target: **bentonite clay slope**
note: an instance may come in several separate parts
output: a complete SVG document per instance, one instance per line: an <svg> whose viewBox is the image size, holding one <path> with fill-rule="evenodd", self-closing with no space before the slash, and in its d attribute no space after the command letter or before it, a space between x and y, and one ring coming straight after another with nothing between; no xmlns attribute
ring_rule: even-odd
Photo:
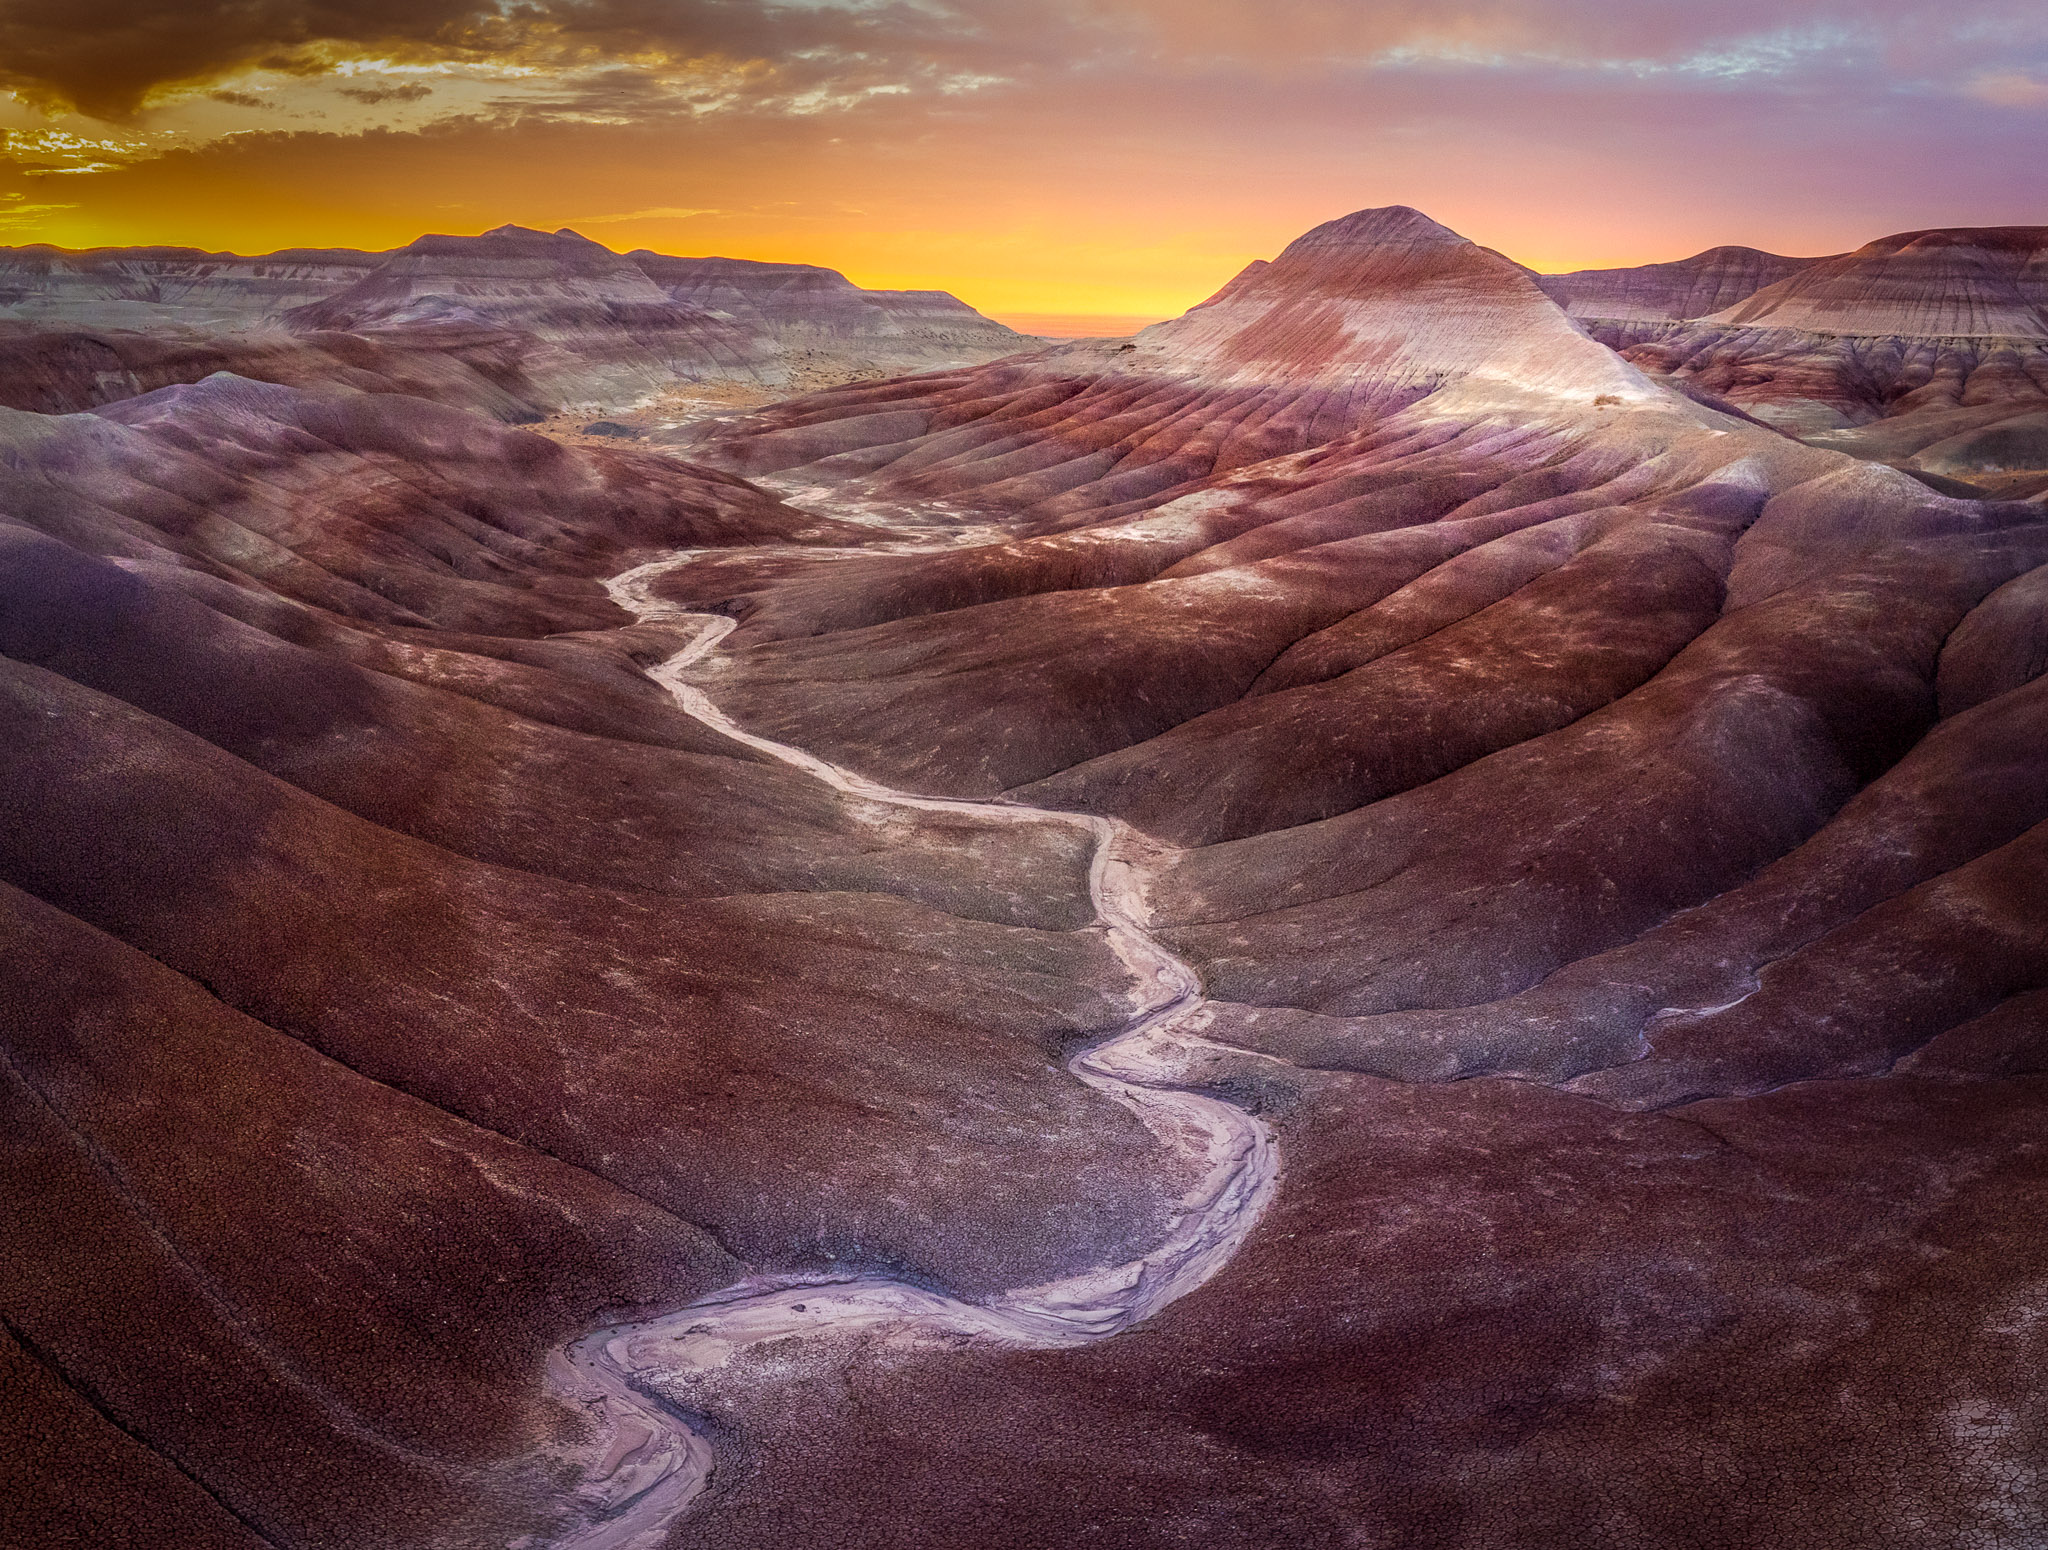
<svg viewBox="0 0 2048 1550"><path fill-rule="evenodd" d="M640 669L675 652L687 630L631 623L599 579L678 547L858 543L864 532L799 512L733 478L623 449L580 450L398 395L335 396L217 377L80 416L8 413L0 574L0 689L9 746L0 829L0 1135L10 1206L0 1264L10 1395L0 1409L30 1476L2 1493L6 1544L508 1545L559 1522L590 1425L544 1390L546 1354L606 1323L664 1311L751 1273L884 1272L970 1298L1122 1260L1165 1237L1185 1172L1136 1117L1067 1074L1070 1051L1129 1022L1132 973L1090 924L1090 841L1070 822L923 814L840 793L682 715Z"/></svg>
<svg viewBox="0 0 2048 1550"><path fill-rule="evenodd" d="M1367 405L1341 420L1324 397L1281 445L1233 442L1267 398L1209 378L1213 331L1187 362L1170 353L1057 351L965 379L936 378L803 400L731 430L714 449L750 465L870 440L784 474L795 489L875 468L844 490L855 499L942 497L953 510L1012 511L1018 537L945 554L704 559L664 579L666 596L733 612L741 626L704 681L741 722L918 789L995 794L1115 814L1189 849L1168 867L1156 907L1225 999L1272 1010L1251 1020L1274 1037L1400 1049L1388 1074L1458 1076L1489 1069L1567 1079L1640 1057L1642 1022L1680 992L1598 1025L1588 1011L1522 1032L1495 1006L1470 1024L1377 1024L1371 1017L1494 1001L1654 930L1673 912L1737 892L1778 856L1801 879L1805 843L1862 788L1889 791L1940 714L1937 674L1985 733L1951 755L1986 781L1959 865L2027 829L2036 809L1993 774L2028 744L2015 715L2036 667L2024 604L1978 609L2048 560L2048 520L2036 506L1949 500L1893 472L1812 449L1649 388L1620 405L1523 388L1549 414L1475 415L1500 392L1489 358L1461 379L1459 353L1435 364L1448 386L1393 413ZM1919 871L1890 869L1812 918L1816 935L1945 870L1923 846ZM1417 218L1397 211L1323 228L1394 247L1386 266L1408 262ZM1409 300L1419 337L1450 333L1467 292L1424 280ZM1231 296L1265 294L1279 319L1301 313L1277 262ZM1783 902L1743 904L1727 930L1783 917ZM1066 374L1086 358L1112 369L1079 384ZM1873 832L1848 844L1851 853L1889 854ZM1460 265L1510 267L1468 244ZM1413 359L1389 365L1405 388Z"/></svg>
<svg viewBox="0 0 2048 1550"><path fill-rule="evenodd" d="M40 245L0 249L0 316L50 323L143 327L174 323L231 328L272 319L289 308L319 300L355 283L380 264L386 255L347 249L290 249L254 257L171 247L105 248L76 251Z"/></svg>
<svg viewBox="0 0 2048 1550"><path fill-rule="evenodd" d="M0 389L0 404L44 411L83 409L220 369L299 386L329 383L369 391L398 391L519 421L539 419L564 407L628 404L683 382L784 388L989 360L1035 344L942 292L865 291L830 269L719 258L673 258L642 250L623 257L566 230L551 234L508 225L475 237L427 236L391 253L292 249L253 258L183 249L0 249L0 314L12 367Z"/></svg>
<svg viewBox="0 0 2048 1550"><path fill-rule="evenodd" d="M542 399L560 405L631 402L680 379L763 380L775 370L772 341L745 324L674 302L633 262L569 231L550 234L507 225L477 237L426 236L397 251L350 288L283 315L298 330L391 333L438 331L467 344L469 335L508 337L523 344L522 371Z"/></svg>
<svg viewBox="0 0 2048 1550"><path fill-rule="evenodd" d="M1758 292L1826 260L1788 257L1741 246L1712 247L1685 260L1615 269L1579 271L1535 277L1537 285L1573 317L1593 321L1677 321L1704 317L1747 300Z"/></svg>
<svg viewBox="0 0 2048 1550"><path fill-rule="evenodd" d="M946 292L865 290L835 271L815 266L706 258L677 258L637 249L627 256L676 303L747 322L779 342L786 368L799 379L807 369L841 367L848 362L863 362L878 376L937 366L979 362L1028 349L1039 342L987 318Z"/></svg>
<svg viewBox="0 0 2048 1550"><path fill-rule="evenodd" d="M1495 322L1512 288L1443 283L1494 261L1456 250L1358 309L1409 307L1410 334L1375 379L1346 328L1316 333L1321 269L1392 275L1415 261L1417 227L1403 211L1339 224L1395 251L1266 266L1134 349L1072 347L992 368L811 397L699 438L700 451L775 477L801 503L1006 523L1002 540L935 554L704 556L657 583L678 604L728 611L739 628L694 679L738 723L913 790L994 795L1122 817L1172 843L1151 889L1152 928L1204 976L1210 1048L1188 1052L1184 1078L1262 1105L1291 1163L1278 1203L1239 1258L1135 1341L1066 1354L864 1358L742 1374L724 1391L755 1474L700 1509L699 1543L1172 1545L1194 1531L1247 1546L1397 1542L1503 1550L1535 1541L1615 1547L1905 1544L2040 1534L2041 1399L2013 1375L2048 1352L2025 1307L2044 1269L2028 1219L2048 1195L2035 1142L2048 1105L2048 907L2035 883L2048 833L2038 601L2048 529L2039 505L1963 500L1650 388L1621 369L1500 373L1531 344L1462 341L1431 357L1412 341L1456 337L1456 309Z"/></svg>
<svg viewBox="0 0 2048 1550"><path fill-rule="evenodd" d="M1713 394L1797 436L1916 473L1949 494L2028 496L2048 488L2048 232L2048 227L1928 230L1888 237L1838 257L1802 262L1782 278L1698 314L1631 307L1637 277L1678 266L1545 278L1546 289L1570 303L1592 333L1648 370Z"/></svg>
<svg viewBox="0 0 2048 1550"><path fill-rule="evenodd" d="M563 1542L592 1504L706 1442L717 1469L670 1543L1044 1550L1045 1545L1783 1550L2031 1545L2042 1540L2048 1084L2046 513L2038 503L1964 500L1675 395L1589 340L1514 266L1399 209L1350 217L1148 336L809 396L689 437L692 462L577 450L386 394L336 400L219 379L95 416L11 418L4 662L14 697L0 875L9 885L5 1158L20 1175L0 1291L35 1483L0 1538L296 1545ZM1199 1180L1065 1061L1131 1026L1136 943L1202 982L1136 1076L1258 1117L1289 1162L1273 1203L1214 1276L1128 1335L1057 1351L991 1341L970 1310L1171 1244ZM643 677L698 629L625 619L597 580L677 550L653 597L736 621L716 652L667 675L714 724L690 719ZM954 1322L948 1343L890 1341L841 1302L871 1285ZM550 1405L542 1365L567 1349L596 1369L610 1427ZM667 1316L761 1273L773 1291L741 1329ZM1121 820L1135 866L1105 895L1075 820Z"/></svg>

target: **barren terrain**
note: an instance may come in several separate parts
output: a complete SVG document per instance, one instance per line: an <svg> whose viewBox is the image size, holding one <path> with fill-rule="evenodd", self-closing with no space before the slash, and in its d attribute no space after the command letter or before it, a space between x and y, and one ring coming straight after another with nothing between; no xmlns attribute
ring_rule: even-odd
<svg viewBox="0 0 2048 1550"><path fill-rule="evenodd" d="M1649 269L1543 277L1398 206L1327 222L1184 315L1123 340L1007 341L925 293L861 293L826 271L625 254L517 229L194 280L194 259L49 260L12 333L0 506L0 1097L6 1545L1035 1550L1051 1545L1633 1550L2029 1546L2043 1541L2048 1177L2048 514L2029 437L2043 391L2040 229L1908 233L1829 260L1724 249ZM91 318L108 273L277 319Z"/></svg>

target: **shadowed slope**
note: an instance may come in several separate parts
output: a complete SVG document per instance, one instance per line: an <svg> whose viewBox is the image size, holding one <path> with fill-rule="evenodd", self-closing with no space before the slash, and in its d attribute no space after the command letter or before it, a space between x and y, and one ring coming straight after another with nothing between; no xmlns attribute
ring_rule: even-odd
<svg viewBox="0 0 2048 1550"><path fill-rule="evenodd" d="M728 651L682 668L738 726L904 786L1124 815L1149 830L1118 882L1145 891L1149 931L1201 972L1203 1027L1152 1052L1161 1077L1258 1112L1288 1159L1273 1209L1210 1283L1135 1331L1081 1352L910 1345L868 1329L715 1361L717 1473L675 1537L713 1546L1410 1545L1438 1550L2024 1544L2041 1537L2040 1137L2048 1071L2043 507L1961 499L1674 393L1584 334L1517 266L1399 208L1334 221L1143 336L814 395L674 437L694 462L567 448L392 396L325 398L219 379L88 417L13 417L0 625L10 732L0 875L11 887L8 1161L28 1183L4 1310L40 1416L110 1460L109 1521L155 1499L199 1534L301 1543L513 1543L573 1490L575 1423L536 1401L533 1367L548 1344L689 1299L751 1267L875 1273L974 1296L1160 1242L1177 1188L1144 1131L1060 1073L1074 1043L1124 1025L1129 977L1075 907L1082 856L1061 831L874 812L682 720L633 669L678 649L674 626L623 626L593 579L665 548L701 548L652 586L737 620ZM233 1128L218 1169L195 1116L209 1094Z"/></svg>
<svg viewBox="0 0 2048 1550"><path fill-rule="evenodd" d="M871 1362L762 1391L741 1407L763 1472L706 1513L705 1543L770 1545L791 1532L881 1546L1091 1541L1144 1548L1202 1533L1249 1545L1347 1544L1364 1537L1493 1550L1539 1535L1600 1547L1882 1543L1895 1521L1946 1544L2036 1526L2039 1410L2010 1377L2039 1341L2009 1316L2040 1272L2024 1225L2042 1097L2048 925L2039 891L2041 647L2030 604L2048 564L2048 523L2034 504L1965 502L1661 391L1588 342L1513 268L1398 211L1342 221L1130 347L1073 346L981 371L817 396L697 436L701 452L869 513L1000 522L994 541L935 555L711 557L673 573L669 595L738 616L733 652L701 682L743 721L926 790L998 792L1128 817L1171 845L1151 886L1155 929L1204 972L1218 1047L1188 1052L1186 1079L1265 1107L1290 1162L1277 1211L1234 1265L1140 1339L1078 1355Z"/></svg>
<svg viewBox="0 0 2048 1550"><path fill-rule="evenodd" d="M521 369L517 351L502 340L476 339L463 344L407 331L375 337L335 332L294 335L271 326L224 334L161 326L149 331L0 324L0 407L56 414L82 412L173 385L197 382L218 372L315 391L334 389L406 395L520 424L542 418L544 405Z"/></svg>
<svg viewBox="0 0 2048 1550"><path fill-rule="evenodd" d="M39 1440L29 1459L58 1473L10 1544L55 1545L138 1521L190 1525L192 1543L504 1545L547 1526L574 1484L584 1425L541 1397L544 1353L609 1319L668 1308L754 1269L881 1269L966 1293L1050 1278L1155 1240L1178 1182L1139 1123L1065 1074L1066 1046L1121 1025L1129 974L1086 925L1088 846L1066 828L903 816L835 793L687 720L638 669L676 650L675 628L630 625L596 579L679 546L845 537L733 478L620 449L582 452L413 399L329 395L216 377L82 416L11 415L0 558L0 709L10 753L0 792L0 1085L11 1199L0 1298L15 1361L6 1425L104 1460L104 1486L63 1502L66 1463Z"/></svg>

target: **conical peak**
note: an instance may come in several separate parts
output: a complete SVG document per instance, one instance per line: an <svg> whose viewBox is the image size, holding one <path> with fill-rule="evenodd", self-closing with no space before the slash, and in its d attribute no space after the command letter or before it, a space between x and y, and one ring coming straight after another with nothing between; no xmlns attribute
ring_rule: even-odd
<svg viewBox="0 0 2048 1550"><path fill-rule="evenodd" d="M1360 251L1383 247L1412 249L1418 247L1473 247L1472 242L1411 207L1397 205L1360 210L1317 226L1288 245L1276 263L1295 257L1327 255L1334 251Z"/></svg>
<svg viewBox="0 0 2048 1550"><path fill-rule="evenodd" d="M1564 399L1628 401L1651 395L1647 381L1609 350L1580 333L1521 267L1406 206L1359 211L1318 227L1293 242L1269 265L1252 264L1205 304L1139 335L1139 360L1214 381L1344 385L1347 391L1408 400L1455 383L1474 383L1473 391L1532 394Z"/></svg>
<svg viewBox="0 0 2048 1550"><path fill-rule="evenodd" d="M1526 271L1511 261L1475 243L1409 207L1393 206L1359 211L1317 227L1295 240L1262 272L1240 276L1231 294L1269 299L1318 295L1356 300L1379 294L1411 304L1430 288L1453 286L1463 293L1491 291L1548 306Z"/></svg>

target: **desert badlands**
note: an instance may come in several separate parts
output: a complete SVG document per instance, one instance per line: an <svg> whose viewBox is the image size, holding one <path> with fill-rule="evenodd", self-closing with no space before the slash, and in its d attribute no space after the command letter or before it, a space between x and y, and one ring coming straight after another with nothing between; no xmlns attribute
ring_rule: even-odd
<svg viewBox="0 0 2048 1550"><path fill-rule="evenodd" d="M1319 225L1185 314L1122 339L1021 336L941 293L865 290L824 268L617 252L569 231L425 237L389 252L0 251L0 1144L8 1208L0 1227L0 1544L214 1550L1166 1550L2005 1550L2048 1534L2048 227L1913 231L1820 259L1727 248L1647 267L1540 276L1411 209L1390 206Z"/></svg>

